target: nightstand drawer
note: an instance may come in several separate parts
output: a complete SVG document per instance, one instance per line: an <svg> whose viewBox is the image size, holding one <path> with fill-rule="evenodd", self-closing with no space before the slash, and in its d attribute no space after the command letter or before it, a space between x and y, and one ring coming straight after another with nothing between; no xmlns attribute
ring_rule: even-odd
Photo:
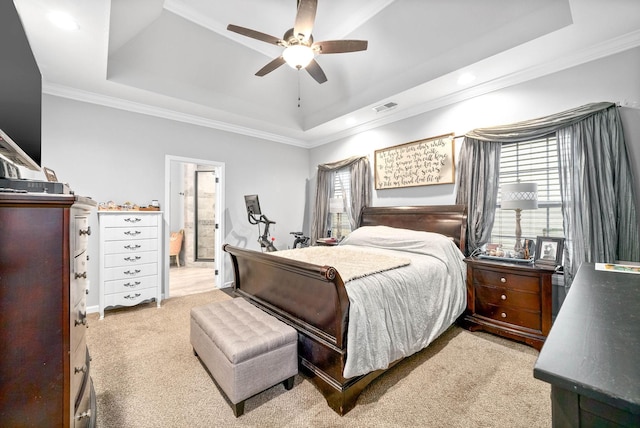
<svg viewBox="0 0 640 428"><path fill-rule="evenodd" d="M490 270L480 269L475 269L473 273L473 279L475 284L479 285L483 285L528 291L538 293L540 293L540 284L538 276L521 275Z"/></svg>
<svg viewBox="0 0 640 428"><path fill-rule="evenodd" d="M472 258L467 258L467 309L458 322L464 327L473 330L482 329L489 332L526 343L540 350L552 325L551 311L552 309L551 280L554 270L532 264L520 264Z"/></svg>
<svg viewBox="0 0 640 428"><path fill-rule="evenodd" d="M503 305L495 305L480 301L476 301L476 314L482 316L507 323L539 331L541 330L541 316L540 312L517 309Z"/></svg>
<svg viewBox="0 0 640 428"><path fill-rule="evenodd" d="M520 308L535 311L540 311L541 305L540 294L517 291L511 289L498 287L489 287L476 285L475 291L476 301L476 305L481 304L478 302L483 302L487 304L506 306L514 308Z"/></svg>

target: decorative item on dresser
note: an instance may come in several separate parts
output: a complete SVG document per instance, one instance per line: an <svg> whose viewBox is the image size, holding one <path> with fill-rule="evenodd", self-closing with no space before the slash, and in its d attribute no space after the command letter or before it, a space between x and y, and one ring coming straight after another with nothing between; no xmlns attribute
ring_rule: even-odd
<svg viewBox="0 0 640 428"><path fill-rule="evenodd" d="M133 306L154 298L159 308L161 304L162 283L161 279L162 255L162 211L99 211L100 235L100 288L99 303L100 319L104 319L104 312L106 308L117 306Z"/></svg>
<svg viewBox="0 0 640 428"><path fill-rule="evenodd" d="M540 350L551 327L552 319L552 282L553 268L533 264L513 263L474 258L467 258L467 309L459 321L462 326L470 330L482 329L495 334L523 342Z"/></svg>
<svg viewBox="0 0 640 428"><path fill-rule="evenodd" d="M96 422L96 399L90 372L90 359L85 336L86 320L87 267L90 211L97 205L92 200L77 196L40 193L0 193L0 261L0 340L3 344L0 360L0 426L29 426L94 427Z"/></svg>

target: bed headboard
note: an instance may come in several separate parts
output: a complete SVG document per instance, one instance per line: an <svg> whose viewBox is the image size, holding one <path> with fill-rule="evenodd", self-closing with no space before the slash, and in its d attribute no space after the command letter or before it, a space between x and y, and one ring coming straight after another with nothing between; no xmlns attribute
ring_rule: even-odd
<svg viewBox="0 0 640 428"><path fill-rule="evenodd" d="M413 230L433 232L451 237L464 254L466 247L467 210L465 205L436 205L434 206L414 206L392 207L365 207L361 213L360 226L371 226L382 225Z"/></svg>

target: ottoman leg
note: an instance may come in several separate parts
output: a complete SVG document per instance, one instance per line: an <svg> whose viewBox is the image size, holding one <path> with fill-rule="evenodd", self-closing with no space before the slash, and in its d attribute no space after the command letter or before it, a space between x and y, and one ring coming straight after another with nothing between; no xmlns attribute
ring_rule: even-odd
<svg viewBox="0 0 640 428"><path fill-rule="evenodd" d="M283 381L283 384L286 390L290 390L292 389L294 384L294 380L295 376L293 376Z"/></svg>
<svg viewBox="0 0 640 428"><path fill-rule="evenodd" d="M235 404L232 403L231 405L233 410L233 412L236 418L244 414L244 408L245 400L244 400L240 402Z"/></svg>

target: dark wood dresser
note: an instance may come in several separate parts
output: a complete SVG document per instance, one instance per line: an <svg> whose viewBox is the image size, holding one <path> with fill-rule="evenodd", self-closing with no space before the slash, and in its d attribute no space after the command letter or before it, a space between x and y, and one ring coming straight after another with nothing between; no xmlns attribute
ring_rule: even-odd
<svg viewBox="0 0 640 428"><path fill-rule="evenodd" d="M594 264L584 263L579 269L546 342L541 351L534 368L534 377L551 384L552 417L553 427L640 427L640 275L634 274L596 270Z"/></svg>
<svg viewBox="0 0 640 428"><path fill-rule="evenodd" d="M0 354L0 426L7 427L83 427L96 425L95 394L90 375L90 360L85 338L86 323L87 253L89 234L89 213L96 205L91 199L70 195L53 195L38 193L0 193L0 340L2 347Z"/></svg>
<svg viewBox="0 0 640 428"><path fill-rule="evenodd" d="M552 321L552 276L555 270L526 263L499 262L487 259L469 258L465 260L467 264L467 309L459 321L462 326L471 330L483 330L525 343L540 350L551 327Z"/></svg>

